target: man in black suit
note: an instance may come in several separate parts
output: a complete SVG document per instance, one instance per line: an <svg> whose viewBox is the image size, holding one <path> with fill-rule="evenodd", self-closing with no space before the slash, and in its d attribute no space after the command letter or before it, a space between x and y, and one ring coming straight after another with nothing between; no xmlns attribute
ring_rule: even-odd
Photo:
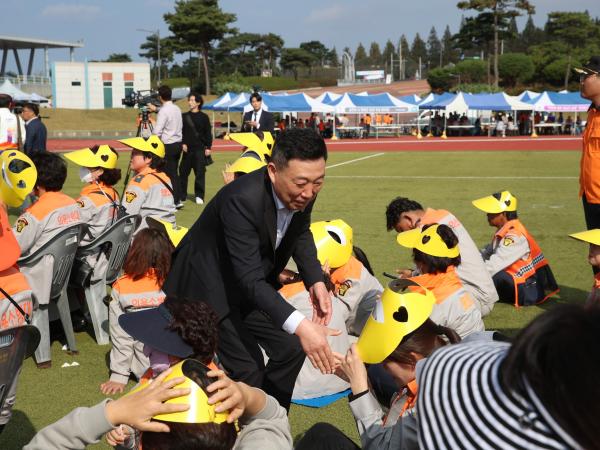
<svg viewBox="0 0 600 450"><path fill-rule="evenodd" d="M255 92L251 95L250 100L253 110L245 113L243 117L243 122L242 131L249 132L253 132L259 130L263 132L267 132L274 133L274 122L273 115L269 112L262 109L262 97L259 93Z"/></svg>
<svg viewBox="0 0 600 450"><path fill-rule="evenodd" d="M47 129L39 117L39 108L37 104L31 103L24 104L21 116L25 123L26 134L25 132L24 152L29 156L33 155L34 153L46 151Z"/></svg>
<svg viewBox="0 0 600 450"><path fill-rule="evenodd" d="M331 299L323 282L323 276L310 228L312 207L324 181L327 150L323 139L312 130L290 129L281 134L274 147L271 161L267 167L248 174L223 187L207 205L201 215L175 251L171 270L162 289L169 295L191 298L206 302L214 308L219 318L219 359L232 378L262 388L277 399L283 407L289 408L295 380L306 355L323 373L333 373L335 363L326 337L340 332L326 328L331 316ZM290 257L294 258L314 305L312 322L293 308L277 291L280 286L279 277ZM266 368L259 344L270 358Z"/></svg>

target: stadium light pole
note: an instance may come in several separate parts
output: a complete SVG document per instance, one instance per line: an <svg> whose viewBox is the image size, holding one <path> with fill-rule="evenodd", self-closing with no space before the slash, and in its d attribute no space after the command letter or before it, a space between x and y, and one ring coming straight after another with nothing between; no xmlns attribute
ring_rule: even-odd
<svg viewBox="0 0 600 450"><path fill-rule="evenodd" d="M160 44L160 30L137 29L136 31L144 32L146 33L155 34L157 37L157 66L158 72L157 81L157 85L160 86L161 82L161 65Z"/></svg>

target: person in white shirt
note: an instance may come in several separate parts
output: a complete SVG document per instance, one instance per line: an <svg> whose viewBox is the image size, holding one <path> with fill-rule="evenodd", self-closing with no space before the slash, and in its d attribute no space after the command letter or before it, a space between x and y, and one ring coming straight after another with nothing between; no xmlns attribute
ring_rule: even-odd
<svg viewBox="0 0 600 450"><path fill-rule="evenodd" d="M273 115L269 112L263 109L262 104L262 97L258 92L254 92L250 98L250 103L252 107L252 110L245 113L243 117L243 126L242 131L249 132L253 132L259 130L263 132L269 131L267 132L274 133L274 122Z"/></svg>
<svg viewBox="0 0 600 450"><path fill-rule="evenodd" d="M10 110L13 101L12 97L6 94L0 94L0 150L11 149L22 149L25 141L26 134L24 121Z"/></svg>

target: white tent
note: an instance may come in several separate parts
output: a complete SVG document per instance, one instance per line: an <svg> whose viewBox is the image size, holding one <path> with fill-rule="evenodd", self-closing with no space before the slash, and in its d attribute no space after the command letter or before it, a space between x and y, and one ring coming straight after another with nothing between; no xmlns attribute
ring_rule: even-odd
<svg viewBox="0 0 600 450"><path fill-rule="evenodd" d="M321 103L331 104L333 102L342 96L342 94L326 91L315 98L315 100Z"/></svg>
<svg viewBox="0 0 600 450"><path fill-rule="evenodd" d="M30 101L30 95L22 91L12 84L9 80L5 80L0 87L0 93L9 95L16 101Z"/></svg>

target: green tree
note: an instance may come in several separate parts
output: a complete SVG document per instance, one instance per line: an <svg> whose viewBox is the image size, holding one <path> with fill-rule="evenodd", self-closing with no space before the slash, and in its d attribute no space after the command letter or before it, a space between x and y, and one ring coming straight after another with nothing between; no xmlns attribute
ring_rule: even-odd
<svg viewBox="0 0 600 450"><path fill-rule="evenodd" d="M494 36L493 43L493 58L494 80L494 87L498 87L499 77L498 66L499 44L499 28L502 21L513 17L521 15L521 12L526 12L532 15L535 11L535 7L527 0L468 0L464 1L460 1L457 5L459 9L468 10L474 10L480 12L487 12L492 14L493 18L493 32Z"/></svg>
<svg viewBox="0 0 600 450"><path fill-rule="evenodd" d="M354 55L355 66L356 68L363 67L363 68L368 65L368 56L367 56L365 48L362 43L359 43Z"/></svg>
<svg viewBox="0 0 600 450"><path fill-rule="evenodd" d="M370 46L369 55L369 62L372 67L381 67L383 61L382 60L382 54L378 43L376 42L372 42Z"/></svg>
<svg viewBox="0 0 600 450"><path fill-rule="evenodd" d="M449 26L446 26L441 42L442 46L442 66L445 66L451 63L456 63L459 59L459 53L454 46L453 40L453 36L450 30Z"/></svg>
<svg viewBox="0 0 600 450"><path fill-rule="evenodd" d="M169 38L164 38L160 39L160 63L158 60L158 33L154 33L146 36L146 41L139 46L141 51L138 55L151 61L153 69L156 71L158 79L158 71L163 69L169 63L173 61L173 49L171 41Z"/></svg>
<svg viewBox="0 0 600 450"><path fill-rule="evenodd" d="M452 87L456 78L449 68L435 68L428 71L427 78L428 83L433 91L440 92L449 91Z"/></svg>
<svg viewBox="0 0 600 450"><path fill-rule="evenodd" d="M260 47L262 50L264 59L265 59L267 67L275 73L275 66L276 60L280 55L282 49L284 45L284 41L282 37L276 34L272 33L267 34L262 36L262 41Z"/></svg>
<svg viewBox="0 0 600 450"><path fill-rule="evenodd" d="M503 82L504 86L510 87L514 87L518 82L522 83L530 80L534 73L535 67L531 58L531 57L523 53L506 53L501 55L499 61L499 68L500 76Z"/></svg>
<svg viewBox="0 0 600 450"><path fill-rule="evenodd" d="M413 41L410 51L410 56L413 61L418 68L420 77L423 78L422 67L418 65L420 60L421 64L426 64L427 60L427 47L425 41L421 38L419 33L417 32Z"/></svg>
<svg viewBox="0 0 600 450"><path fill-rule="evenodd" d="M304 50L312 56L312 62L308 69L312 75L312 68L315 66L323 66L328 56L329 52L328 48L324 44L319 41L313 40L314 41L304 42L300 44L300 48Z"/></svg>
<svg viewBox="0 0 600 450"><path fill-rule="evenodd" d="M125 62L131 62L132 60L130 55L126 53L111 53L105 61L106 62L116 62L120 63Z"/></svg>
<svg viewBox="0 0 600 450"><path fill-rule="evenodd" d="M411 77L414 72L416 66L411 60L409 43L404 33L400 38L399 42L399 46L402 60L399 79L404 79L407 77Z"/></svg>
<svg viewBox="0 0 600 450"><path fill-rule="evenodd" d="M393 43L388 39L384 48L382 55L383 60L385 69L387 73L394 74L394 67L391 66L391 61L392 55L395 60L399 59L396 54L396 50ZM393 75L396 80L398 78Z"/></svg>
<svg viewBox="0 0 600 450"><path fill-rule="evenodd" d="M335 45L329 52L327 57L326 64L330 66L331 67L338 67L339 65L339 57Z"/></svg>
<svg viewBox="0 0 600 450"><path fill-rule="evenodd" d="M508 34L507 38L504 42L504 52L506 53L511 52L515 52L519 51L520 37L516 20L514 16L510 18L509 23L507 30L507 34Z"/></svg>
<svg viewBox="0 0 600 450"><path fill-rule="evenodd" d="M523 46L522 50L528 51L530 47L541 44L546 39L544 30L539 28L535 26L532 15L529 15L524 28L523 29L520 36L520 41Z"/></svg>
<svg viewBox="0 0 600 450"><path fill-rule="evenodd" d="M441 60L442 52L442 45L438 37L436 29L432 26L427 42L428 61L428 65L431 67L442 66L442 58Z"/></svg>
<svg viewBox="0 0 600 450"><path fill-rule="evenodd" d="M487 65L484 61L478 60L465 60L456 64L452 70L452 72L456 77L460 76L459 84L481 83L486 80Z"/></svg>
<svg viewBox="0 0 600 450"><path fill-rule="evenodd" d="M175 5L175 12L164 14L164 19L173 35L176 52L197 51L202 57L205 79L205 93L210 95L210 77L208 61L211 48L214 42L219 40L233 30L228 26L236 20L236 15L223 12L220 8L217 0L176 0Z"/></svg>
<svg viewBox="0 0 600 450"><path fill-rule="evenodd" d="M292 72L296 81L298 78L298 72L300 68L310 68L314 63L315 59L313 55L304 49L300 48L284 48L281 53L280 64L283 70L288 70Z"/></svg>

